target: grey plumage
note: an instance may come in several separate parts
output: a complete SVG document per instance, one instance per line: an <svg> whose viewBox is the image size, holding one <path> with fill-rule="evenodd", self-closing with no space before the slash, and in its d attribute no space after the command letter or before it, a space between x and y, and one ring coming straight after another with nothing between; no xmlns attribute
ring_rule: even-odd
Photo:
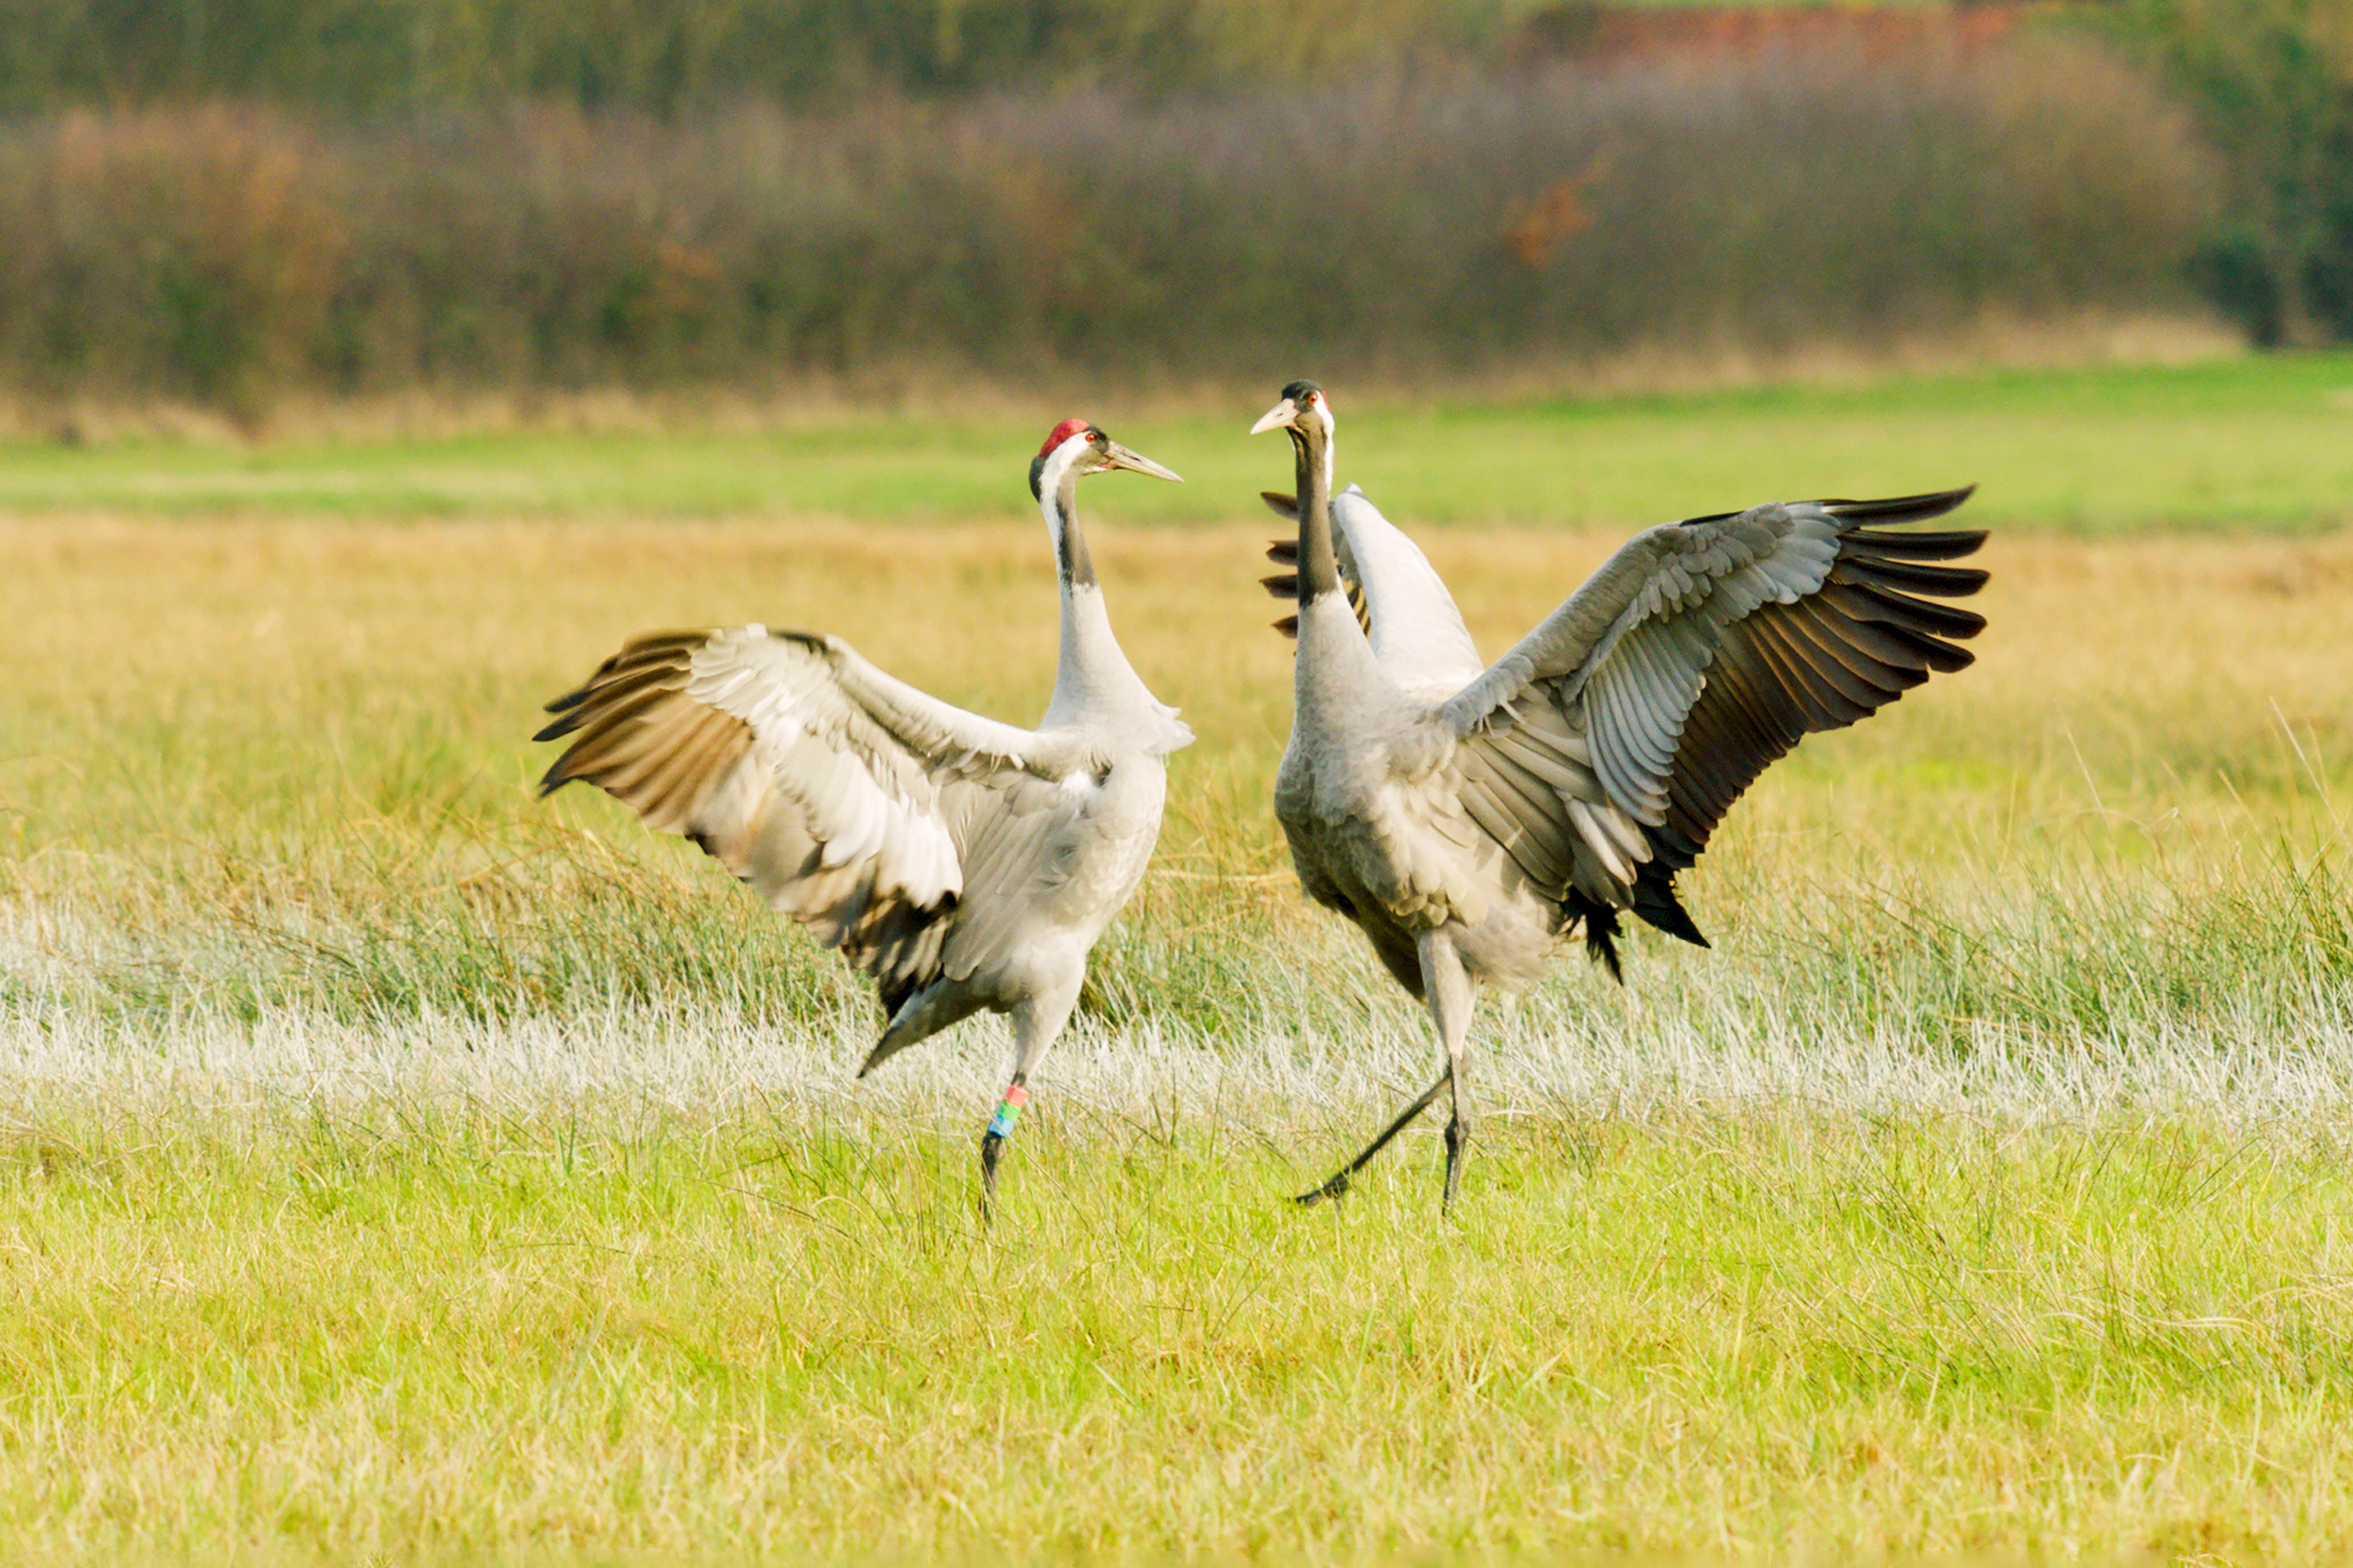
<svg viewBox="0 0 2353 1568"><path fill-rule="evenodd" d="M1881 501L1775 504L1654 528L1635 536L1512 650L1482 668L1447 591L1417 549L1353 488L1332 496L1333 417L1323 390L1302 381L1255 428L1288 428L1298 456L1297 544L1270 552L1298 568L1268 588L1297 596L1294 726L1276 782L1275 808L1307 894L1356 920L1400 984L1429 1004L1449 1060L1439 1083L1309 1200L1344 1191L1351 1176L1443 1088L1453 1089L1446 1193L1451 1202L1468 1133L1464 1046L1475 987L1524 985L1562 940L1578 934L1614 977L1621 911L1689 942L1706 944L1674 890L1735 800L1806 733L1850 725L1938 673L1964 668L1982 618L1942 600L1977 592L1986 573L1937 564L1975 552L1982 532L1893 532L1958 507L1969 489Z"/></svg>
<svg viewBox="0 0 2353 1568"><path fill-rule="evenodd" d="M536 738L570 742L542 780L543 793L584 779L629 805L652 829L688 836L779 913L794 920L873 980L889 1019L859 1073L979 1010L1011 1014L1015 1024L1014 1086L1024 1084L1062 1030L1078 997L1091 947L1140 882L1162 817L1166 758L1193 736L1138 679L1115 641L1075 513L1077 480L1119 467L1176 479L1082 421L1067 421L1050 434L1031 472L1059 564L1062 641L1055 694L1035 730L971 715L889 677L834 637L750 626L656 633L633 639L575 691L548 705L559 717ZM984 1141L984 1180L992 1187L1000 1132Z"/></svg>

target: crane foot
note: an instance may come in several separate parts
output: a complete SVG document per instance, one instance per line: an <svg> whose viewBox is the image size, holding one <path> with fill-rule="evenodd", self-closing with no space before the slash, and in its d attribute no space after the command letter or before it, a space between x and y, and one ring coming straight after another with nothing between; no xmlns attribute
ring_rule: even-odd
<svg viewBox="0 0 2353 1568"><path fill-rule="evenodd" d="M983 1182L977 1207L980 1223L984 1231L992 1224L997 1166L1005 1138L992 1129L985 1133L982 1142L981 1156Z"/></svg>
<svg viewBox="0 0 2353 1568"><path fill-rule="evenodd" d="M1293 1202L1304 1207L1310 1207L1327 1200L1337 1201L1350 1190L1353 1170L1341 1170L1317 1188L1295 1196Z"/></svg>
<svg viewBox="0 0 2353 1568"><path fill-rule="evenodd" d="M1450 1121L1444 1134L1446 1156L1444 1192L1442 1202L1442 1215L1449 1215L1458 1195L1464 1157L1471 1140L1470 1127L1465 1120Z"/></svg>

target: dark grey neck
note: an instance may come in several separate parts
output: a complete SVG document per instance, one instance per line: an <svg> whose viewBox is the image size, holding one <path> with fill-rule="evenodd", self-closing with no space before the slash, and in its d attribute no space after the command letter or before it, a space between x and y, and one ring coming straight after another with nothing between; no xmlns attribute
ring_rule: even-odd
<svg viewBox="0 0 2353 1568"><path fill-rule="evenodd" d="M1095 584L1097 579L1079 520L1076 505L1076 491L1080 477L1075 467L1062 476L1055 492L1054 503L1061 524L1058 534L1058 563L1065 579L1073 584Z"/></svg>
<svg viewBox="0 0 2353 1568"><path fill-rule="evenodd" d="M1326 476L1325 449L1329 438L1319 423L1309 418L1289 427L1295 447L1298 510L1298 600L1303 610L1314 599L1338 590L1340 585L1333 539L1329 488Z"/></svg>

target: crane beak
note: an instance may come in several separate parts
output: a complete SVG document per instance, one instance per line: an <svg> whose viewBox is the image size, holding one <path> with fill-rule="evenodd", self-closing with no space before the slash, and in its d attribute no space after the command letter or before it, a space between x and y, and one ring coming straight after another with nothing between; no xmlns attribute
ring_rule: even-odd
<svg viewBox="0 0 2353 1568"><path fill-rule="evenodd" d="M1116 442L1111 442L1105 456L1110 468L1129 470L1168 481L1181 483L1181 476L1169 469Z"/></svg>
<svg viewBox="0 0 2353 1568"><path fill-rule="evenodd" d="M1299 413L1294 399L1286 397L1255 423L1249 433L1254 435L1276 428L1293 425Z"/></svg>

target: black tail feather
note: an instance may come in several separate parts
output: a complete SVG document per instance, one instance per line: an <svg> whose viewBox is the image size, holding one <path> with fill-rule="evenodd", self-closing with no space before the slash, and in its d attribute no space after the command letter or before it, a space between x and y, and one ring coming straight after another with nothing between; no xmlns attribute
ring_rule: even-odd
<svg viewBox="0 0 2353 1568"><path fill-rule="evenodd" d="M1644 864L1637 876L1632 894L1632 906L1636 915L1655 928L1700 948L1708 948L1710 944L1680 902L1673 885L1673 870L1656 858Z"/></svg>
<svg viewBox="0 0 2353 1568"><path fill-rule="evenodd" d="M1621 929L1616 909L1608 904L1593 902L1572 888L1565 902L1565 907L1581 923L1590 956L1606 970L1614 982L1624 984L1623 967L1616 944Z"/></svg>

